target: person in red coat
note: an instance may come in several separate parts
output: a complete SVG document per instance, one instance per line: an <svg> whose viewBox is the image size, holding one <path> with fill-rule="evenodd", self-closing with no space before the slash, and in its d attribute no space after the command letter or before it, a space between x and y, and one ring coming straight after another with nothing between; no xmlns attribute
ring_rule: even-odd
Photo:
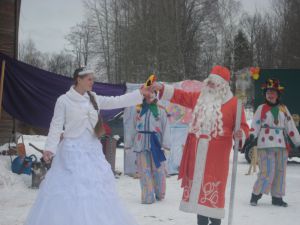
<svg viewBox="0 0 300 225"><path fill-rule="evenodd" d="M160 91L160 98L189 108L193 110L191 123L189 125L189 131L184 149L179 172L179 179L182 179L183 196L180 206L180 210L191 213L197 213L198 225L205 225L210 224L217 225L221 224L221 218L224 218L225 212L224 208L225 200L225 191L228 174L230 153L232 149L233 141L234 137L238 138L240 147L248 135L249 128L246 122L244 108L242 112L241 129L234 133L237 108L237 98L233 96L229 85L230 77L230 73L227 68L220 66L215 66L212 70L208 78L204 80L204 87L198 92L188 92L174 88L166 84L154 83L151 90Z"/></svg>

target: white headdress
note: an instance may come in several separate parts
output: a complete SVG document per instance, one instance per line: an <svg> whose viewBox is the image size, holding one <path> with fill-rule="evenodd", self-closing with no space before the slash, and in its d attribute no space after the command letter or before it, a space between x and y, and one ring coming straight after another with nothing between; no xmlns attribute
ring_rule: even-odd
<svg viewBox="0 0 300 225"><path fill-rule="evenodd" d="M87 74L94 74L94 71L90 69L86 68L88 67L84 67L83 66L82 71L81 70L78 74L78 76L83 76Z"/></svg>

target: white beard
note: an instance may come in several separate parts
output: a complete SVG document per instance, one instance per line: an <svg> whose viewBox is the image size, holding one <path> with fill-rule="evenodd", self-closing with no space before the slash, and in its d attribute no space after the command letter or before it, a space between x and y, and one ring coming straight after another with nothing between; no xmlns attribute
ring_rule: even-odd
<svg viewBox="0 0 300 225"><path fill-rule="evenodd" d="M223 103L226 101L228 96L232 96L230 89L228 84L224 85L221 85L217 88L211 88L206 85L202 89L196 105L193 111L192 118L189 128L189 132L195 133L197 138L201 135L206 135L210 138L219 135L223 136L223 125L221 108Z"/></svg>

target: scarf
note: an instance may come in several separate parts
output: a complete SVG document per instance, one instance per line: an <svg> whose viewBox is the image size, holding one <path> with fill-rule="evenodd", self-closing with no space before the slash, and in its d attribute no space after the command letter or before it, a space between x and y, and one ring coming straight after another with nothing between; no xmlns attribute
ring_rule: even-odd
<svg viewBox="0 0 300 225"><path fill-rule="evenodd" d="M278 118L280 109L278 104L274 106L272 106L268 104L264 104L261 112L261 119L264 119L267 112L270 111L274 119L274 123L277 125L279 121Z"/></svg>
<svg viewBox="0 0 300 225"><path fill-rule="evenodd" d="M141 109L140 116L142 116L149 110L150 110L154 117L157 118L159 113L158 111L158 107L155 101L149 104L144 100L141 106Z"/></svg>

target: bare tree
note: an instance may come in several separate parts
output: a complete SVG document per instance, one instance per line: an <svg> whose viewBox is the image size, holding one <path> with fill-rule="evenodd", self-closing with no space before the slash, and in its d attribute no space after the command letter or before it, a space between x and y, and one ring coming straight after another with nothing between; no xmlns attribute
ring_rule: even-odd
<svg viewBox="0 0 300 225"><path fill-rule="evenodd" d="M76 67L76 63L73 56L69 54L62 51L61 53L57 54L52 54L47 62L46 69L51 72L67 76L72 77L74 71Z"/></svg>
<svg viewBox="0 0 300 225"><path fill-rule="evenodd" d="M276 16L277 20L276 20L279 32L279 38L280 36L279 45L279 50L278 54L279 60L279 67L286 68L299 68L300 60L300 0L274 0L273 2L274 8L274 12Z"/></svg>
<svg viewBox="0 0 300 225"><path fill-rule="evenodd" d="M240 27L246 35L248 37L249 43L249 49L251 53L251 65L256 66L258 66L257 57L256 45L258 41L258 37L259 35L262 31L263 18L261 14L257 11L252 15L247 14L249 13L244 13L241 18L240 23Z"/></svg>
<svg viewBox="0 0 300 225"><path fill-rule="evenodd" d="M245 14L240 18L240 2L236 0L172 0L156 1L134 0L86 0L85 5L87 12L87 19L82 23L74 27L68 37L78 66L90 62L94 65L98 74L105 76L105 80L112 83L128 81L133 82L141 82L151 73L156 73L161 80L172 81L187 79L203 79L214 64L225 64L234 71L241 68L242 56L237 57L237 52L241 52L243 48L247 47L247 63L242 62L243 66L257 65L263 67L296 67L299 63L299 35L294 35L299 33L299 5L297 0L275 0L273 15L269 13L262 14L257 12L252 15ZM247 41L247 46L238 46L239 41L234 39L240 29L245 34L244 41L239 42L244 45Z"/></svg>
<svg viewBox="0 0 300 225"><path fill-rule="evenodd" d="M73 56L63 51L59 53L52 53L52 54L40 52L35 46L33 40L29 39L24 42L20 43L19 52L19 60L20 60L31 65L48 71L67 76L72 76L72 74L75 68L76 68L75 61Z"/></svg>
<svg viewBox="0 0 300 225"><path fill-rule="evenodd" d="M109 0L85 0L85 7L88 13L89 23L92 28L92 32L91 45L93 50L93 54L97 57L96 62L96 68L99 73L103 72L104 67L106 75L108 82L114 82L115 78L112 73L113 62L111 61L112 55L111 47L113 38L112 34L112 26L110 2Z"/></svg>
<svg viewBox="0 0 300 225"><path fill-rule="evenodd" d="M158 74L161 80L175 81L190 78L199 78L203 72L202 63L204 54L200 54L202 47L204 53L208 46L206 43L212 39L213 33L208 37L207 32L204 28L216 22L218 12L215 5L217 1L185 0L171 1L173 0L157 1L147 1L131 0L126 2L124 9L124 19L125 23L120 25L124 39L123 38L121 59L123 59L121 64L126 72L126 78L131 81L139 81L144 80L146 75L154 72Z"/></svg>
<svg viewBox="0 0 300 225"><path fill-rule="evenodd" d="M234 59L234 37L237 33L239 20L240 16L239 13L241 12L240 7L241 9L241 5L240 1L234 0L219 0L218 3L220 16L220 20L219 22L221 26L220 25L219 46L218 44L219 52L219 59L218 61L223 65L225 61L230 62L230 65L227 65L230 69L235 70ZM227 58L230 57L230 59Z"/></svg>
<svg viewBox="0 0 300 225"><path fill-rule="evenodd" d="M36 46L32 39L28 39L23 42L20 43L19 48L19 60L20 60L31 65L35 66L39 68L45 68L46 64L45 63L46 59L45 61L46 56L42 54L39 50L37 50Z"/></svg>
<svg viewBox="0 0 300 225"><path fill-rule="evenodd" d="M72 27L70 32L66 37L72 49L70 50L76 57L76 63L77 67L79 67L83 65L87 65L89 61L88 61L91 54L91 27L89 23L89 21L83 21L82 23L75 25L77 26Z"/></svg>
<svg viewBox="0 0 300 225"><path fill-rule="evenodd" d="M244 14L241 20L241 27L247 35L249 40L250 50L252 53L252 64L265 68L299 68L300 60L300 27L300 2L296 0L273 0L273 12L267 12L263 15L257 12L252 16Z"/></svg>

